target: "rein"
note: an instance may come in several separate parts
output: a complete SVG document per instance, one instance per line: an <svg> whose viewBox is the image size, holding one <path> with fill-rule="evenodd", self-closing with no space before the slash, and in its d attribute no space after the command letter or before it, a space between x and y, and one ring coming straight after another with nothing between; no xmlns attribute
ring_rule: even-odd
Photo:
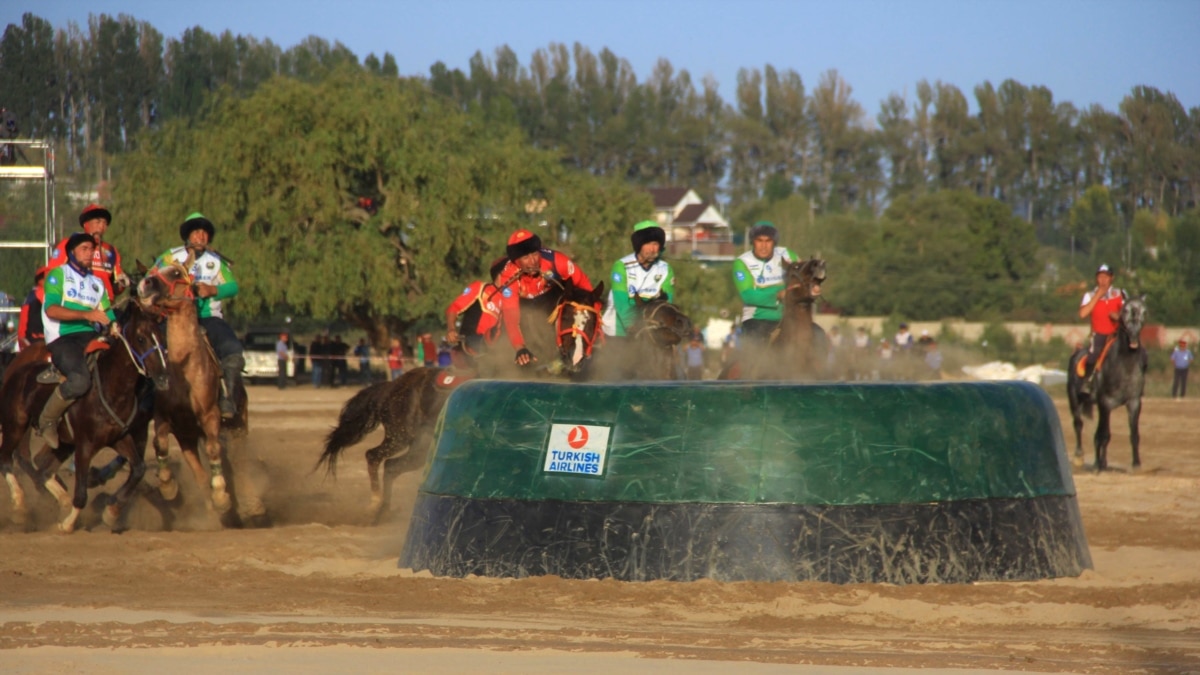
<svg viewBox="0 0 1200 675"><path fill-rule="evenodd" d="M137 354L125 335L125 329L129 326L123 326L121 331L117 335L140 376L149 378L145 363L146 358L151 354L157 352L164 369L166 368L165 350L161 345L156 334L153 337L155 345L143 353ZM105 395L98 366L92 370L93 380L93 385L96 389L98 397L103 407L113 420L120 425L122 435L127 431L134 420L139 409L138 400L134 399L130 416L125 421L115 412Z"/></svg>

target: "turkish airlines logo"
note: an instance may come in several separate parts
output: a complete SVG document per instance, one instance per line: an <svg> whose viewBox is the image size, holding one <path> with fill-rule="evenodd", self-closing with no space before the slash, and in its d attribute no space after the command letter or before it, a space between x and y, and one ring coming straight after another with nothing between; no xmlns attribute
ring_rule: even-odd
<svg viewBox="0 0 1200 675"><path fill-rule="evenodd" d="M574 449L580 449L588 442L589 436L588 430L583 426L575 426L569 433L567 437L567 444Z"/></svg>

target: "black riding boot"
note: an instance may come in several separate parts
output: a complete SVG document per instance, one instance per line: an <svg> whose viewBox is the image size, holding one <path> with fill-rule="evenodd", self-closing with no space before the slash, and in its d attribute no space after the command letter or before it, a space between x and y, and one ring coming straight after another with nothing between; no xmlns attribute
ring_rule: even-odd
<svg viewBox="0 0 1200 675"><path fill-rule="evenodd" d="M244 367L244 359L242 354L232 354L221 359L221 364L223 375L223 385L219 402L219 406L222 418L226 420L232 419L237 416L236 392L242 383L242 371Z"/></svg>

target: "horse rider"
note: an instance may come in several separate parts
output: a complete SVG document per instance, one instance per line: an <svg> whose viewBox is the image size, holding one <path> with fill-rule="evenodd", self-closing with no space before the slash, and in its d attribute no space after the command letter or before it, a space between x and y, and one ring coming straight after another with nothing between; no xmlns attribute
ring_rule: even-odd
<svg viewBox="0 0 1200 675"><path fill-rule="evenodd" d="M637 300L650 301L664 294L668 302L674 302L674 273L669 264L660 257L665 249L665 232L655 221L645 220L636 224L631 235L633 253L626 255L614 263L612 269L612 285L602 324L607 335L614 336L626 336L639 317Z"/></svg>
<svg viewBox="0 0 1200 675"><path fill-rule="evenodd" d="M44 303L44 286L49 267L41 267L34 275L34 286L25 298L20 310L17 335L19 348L23 350L28 348L33 342L45 340L45 331L42 316L42 310Z"/></svg>
<svg viewBox="0 0 1200 675"><path fill-rule="evenodd" d="M190 256L194 260L189 271L194 281L193 286L199 320L208 340L219 360L225 383L218 402L222 418L228 420L234 418L238 412L234 395L241 383L244 365L243 346L236 334L223 317L222 301L236 296L240 289L226 259L209 247L215 237L215 228L212 222L199 212L194 212L187 217L180 227L180 237L186 243L162 253L154 267L168 267L172 261L184 264Z"/></svg>
<svg viewBox="0 0 1200 675"><path fill-rule="evenodd" d="M91 385L85 353L88 344L102 334L95 325L106 325L116 320L106 288L97 276L91 273L96 245L92 236L84 231L70 235L65 244L65 263L51 269L46 273L42 319L52 362L66 378L49 397L39 417L37 432L51 448L59 448L58 427L66 411L74 401L86 394Z"/></svg>
<svg viewBox="0 0 1200 675"><path fill-rule="evenodd" d="M495 283L500 290L503 319L512 347L516 350L515 363L525 367L537 359L527 348L520 326L520 301L539 297L550 291L553 286L568 283L581 290L590 291L594 288L585 273L568 257L560 252L544 248L539 237L526 229L518 229L509 237L506 249L508 260Z"/></svg>
<svg viewBox="0 0 1200 675"><path fill-rule="evenodd" d="M468 360L478 355L484 347L492 344L498 336L502 325L502 307L495 282L508 262L508 257L500 257L493 262L489 269L489 281L478 280L471 283L446 309L447 339L454 349L455 354L465 356Z"/></svg>
<svg viewBox="0 0 1200 675"><path fill-rule="evenodd" d="M751 249L735 259L732 268L734 284L743 303L742 333L748 342L766 343L782 318L781 302L786 290L785 280L786 266L795 258L787 248L777 245L778 232L775 226L767 221L759 221L750 230Z"/></svg>
<svg viewBox="0 0 1200 675"><path fill-rule="evenodd" d="M95 246L92 274L104 283L110 302L114 301L116 296L129 285L129 278L122 269L120 254L113 245L104 241L104 237L112 219L111 212L98 204L92 203L85 207L78 217L82 230L93 238ZM55 267L64 263L67 258L65 247L68 239L64 238L54 249L48 267Z"/></svg>
<svg viewBox="0 0 1200 675"><path fill-rule="evenodd" d="M1105 346L1106 342L1114 337L1117 332L1120 312L1124 303L1124 292L1112 286L1114 274L1108 264L1101 264L1096 272L1096 287L1084 294L1079 311L1079 318L1090 318L1092 334L1086 358L1080 360L1077 366L1077 375L1081 378L1086 378L1091 374L1097 361Z"/></svg>

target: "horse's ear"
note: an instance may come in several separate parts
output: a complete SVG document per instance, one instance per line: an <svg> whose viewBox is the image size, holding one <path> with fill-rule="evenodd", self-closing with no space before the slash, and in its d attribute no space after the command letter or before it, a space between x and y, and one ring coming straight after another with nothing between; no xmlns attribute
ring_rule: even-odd
<svg viewBox="0 0 1200 675"><path fill-rule="evenodd" d="M150 269L138 259L135 259L136 264L136 268L139 274L145 275Z"/></svg>
<svg viewBox="0 0 1200 675"><path fill-rule="evenodd" d="M592 297L596 302L606 303L607 298L607 294L605 290L605 281L600 281L593 290Z"/></svg>

